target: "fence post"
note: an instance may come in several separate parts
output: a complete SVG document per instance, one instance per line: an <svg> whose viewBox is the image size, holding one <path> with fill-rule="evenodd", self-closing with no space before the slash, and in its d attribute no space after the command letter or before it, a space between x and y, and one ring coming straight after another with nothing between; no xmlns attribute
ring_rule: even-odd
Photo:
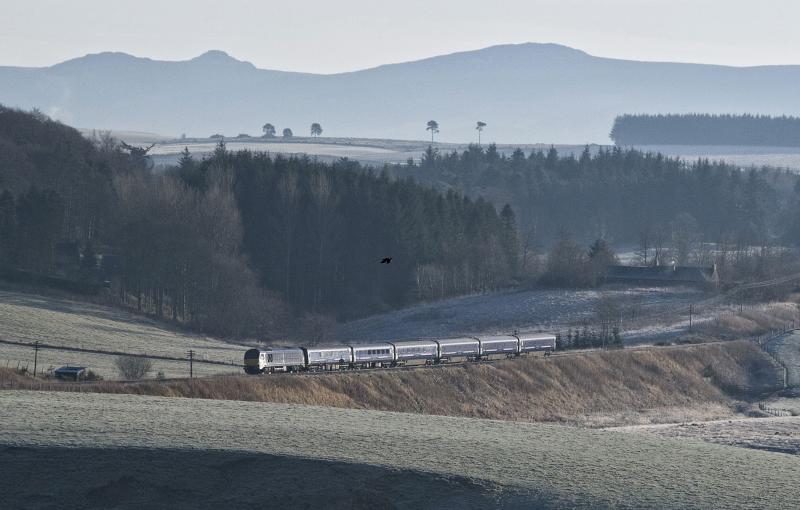
<svg viewBox="0 0 800 510"><path fill-rule="evenodd" d="M33 377L36 378L37 367L38 357L39 341L35 341L34 346L35 351L34 364Z"/></svg>

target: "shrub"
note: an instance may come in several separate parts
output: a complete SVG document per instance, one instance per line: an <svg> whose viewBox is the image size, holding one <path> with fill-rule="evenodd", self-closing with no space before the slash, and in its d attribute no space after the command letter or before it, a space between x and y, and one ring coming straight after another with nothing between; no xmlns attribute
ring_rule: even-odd
<svg viewBox="0 0 800 510"><path fill-rule="evenodd" d="M129 356L120 356L116 358L115 363L122 377L129 380L137 380L142 378L152 370L152 362L148 358Z"/></svg>
<svg viewBox="0 0 800 510"><path fill-rule="evenodd" d="M103 377L91 370L86 370L84 377L85 382L86 381L96 381L103 380Z"/></svg>

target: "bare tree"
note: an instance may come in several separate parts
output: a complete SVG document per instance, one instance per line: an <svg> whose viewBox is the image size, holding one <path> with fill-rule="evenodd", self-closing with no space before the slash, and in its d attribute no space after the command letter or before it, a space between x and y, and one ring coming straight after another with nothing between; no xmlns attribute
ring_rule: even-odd
<svg viewBox="0 0 800 510"><path fill-rule="evenodd" d="M669 238L669 230L665 225L661 224L653 228L651 236L654 253L654 257L653 261L654 265L663 265L668 255L666 248L666 244Z"/></svg>
<svg viewBox="0 0 800 510"><path fill-rule="evenodd" d="M319 172L312 175L310 181L310 187L311 195L316 206L317 214L316 222L318 231L317 248L318 254L317 266L318 276L315 281L316 288L314 294L313 308L316 310L322 299L322 291L324 287L326 273L323 269L323 265L325 261L325 254L327 247L326 243L331 227L333 216L331 212L336 202L336 200L332 193L332 184L328 175L323 172Z"/></svg>
<svg viewBox="0 0 800 510"><path fill-rule="evenodd" d="M671 240L673 255L678 264L687 264L690 260L695 246L699 240L699 226L696 219L688 213L680 213L671 223Z"/></svg>
<svg viewBox="0 0 800 510"><path fill-rule="evenodd" d="M298 182L296 174L288 172L279 180L279 190L280 198L283 210L283 228L285 236L285 280L284 293L285 299L289 299L291 276L291 268L293 244L296 219L296 207L299 196Z"/></svg>
<svg viewBox="0 0 800 510"><path fill-rule="evenodd" d="M115 359L115 364L120 374L124 379L131 380L137 380L142 378L152 370L152 362L148 358L133 356L120 356Z"/></svg>
<svg viewBox="0 0 800 510"><path fill-rule="evenodd" d="M646 266L648 263L649 251L651 247L651 229L648 227L641 230L639 234L639 245L638 249L636 253L639 259L641 264Z"/></svg>

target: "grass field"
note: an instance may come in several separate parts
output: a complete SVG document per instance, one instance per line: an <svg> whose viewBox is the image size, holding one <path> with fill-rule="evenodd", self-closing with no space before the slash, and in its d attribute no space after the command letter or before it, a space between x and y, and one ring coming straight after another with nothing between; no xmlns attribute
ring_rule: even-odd
<svg viewBox="0 0 800 510"><path fill-rule="evenodd" d="M184 332L161 323L117 309L80 302L58 297L50 297L0 289L0 339L28 343L39 341L46 344L96 350L117 351L185 358L189 349L194 349L197 358L240 363L245 347L224 342L216 339ZM50 365L77 364L87 366L105 378L117 377L113 356L43 349L39 352L39 368L46 368ZM0 343L0 368L7 365L15 367L19 361L32 370L34 353L32 348ZM188 363L156 360L152 376L161 371L168 377L184 376L188 375ZM195 364L199 374L230 373L237 370L231 366Z"/></svg>
<svg viewBox="0 0 800 510"><path fill-rule="evenodd" d="M793 508L800 494L796 481L800 478L800 457L724 446L687 439L678 439L549 425L290 405L112 395L84 395L63 393L0 391L0 445L5 474L0 480L0 490L9 501L24 501L41 508L69 494L75 502L95 491L117 484L147 488L136 468L129 465L125 452L143 448L165 451L228 451L266 454L303 463L311 459L338 463L339 468L314 473L315 478L304 478L302 471L293 482L297 486L331 483L321 475L347 481L347 466L366 465L490 484L499 492L530 500L528 507L634 508ZM47 449L74 448L77 455L91 449L115 449L119 456L109 455L103 470L65 487L61 476L31 485L14 466L43 451L38 460L48 462ZM167 478L160 481L162 492L181 482ZM215 496L217 502L224 501L225 489ZM227 467L221 462L216 471L224 475ZM195 487L208 483L204 479L195 479ZM267 480L254 486L268 488ZM404 485L413 492L415 485Z"/></svg>
<svg viewBox="0 0 800 510"><path fill-rule="evenodd" d="M714 443L797 455L800 454L800 416L767 418L723 420L717 421L621 427L613 430L634 433L646 433L666 437L682 439L697 439Z"/></svg>

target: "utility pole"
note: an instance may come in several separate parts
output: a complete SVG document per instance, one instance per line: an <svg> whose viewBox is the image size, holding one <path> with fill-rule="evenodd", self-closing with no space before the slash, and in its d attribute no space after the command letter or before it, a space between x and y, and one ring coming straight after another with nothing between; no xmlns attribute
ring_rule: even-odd
<svg viewBox="0 0 800 510"><path fill-rule="evenodd" d="M35 341L34 348L35 348L34 367L33 375L34 379L36 377L37 367L38 357L39 341Z"/></svg>
<svg viewBox="0 0 800 510"><path fill-rule="evenodd" d="M193 359L194 351L190 349L188 352L190 364L190 378L193 378Z"/></svg>
<svg viewBox="0 0 800 510"><path fill-rule="evenodd" d="M693 331L692 330L692 320L693 310L693 306L694 305L690 304L689 309L689 332Z"/></svg>

